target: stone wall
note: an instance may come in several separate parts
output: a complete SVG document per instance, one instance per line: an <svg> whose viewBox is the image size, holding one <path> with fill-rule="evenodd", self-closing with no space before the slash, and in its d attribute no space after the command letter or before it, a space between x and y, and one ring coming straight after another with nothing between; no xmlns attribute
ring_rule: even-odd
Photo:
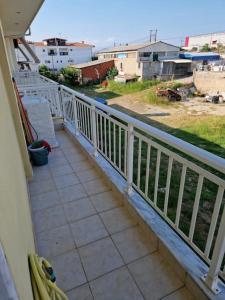
<svg viewBox="0 0 225 300"><path fill-rule="evenodd" d="M195 71L193 75L193 80L195 85L197 89L198 90L203 93L215 93L218 91L221 93L225 93L225 72L202 71L201 71Z"/></svg>

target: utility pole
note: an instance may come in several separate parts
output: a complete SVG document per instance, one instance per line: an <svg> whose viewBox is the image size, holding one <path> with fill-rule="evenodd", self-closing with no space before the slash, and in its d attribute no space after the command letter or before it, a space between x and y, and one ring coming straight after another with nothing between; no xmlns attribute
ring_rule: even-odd
<svg viewBox="0 0 225 300"><path fill-rule="evenodd" d="M156 42L157 40L157 34L158 30L156 29L152 30L149 30L150 34L150 44L152 42Z"/></svg>

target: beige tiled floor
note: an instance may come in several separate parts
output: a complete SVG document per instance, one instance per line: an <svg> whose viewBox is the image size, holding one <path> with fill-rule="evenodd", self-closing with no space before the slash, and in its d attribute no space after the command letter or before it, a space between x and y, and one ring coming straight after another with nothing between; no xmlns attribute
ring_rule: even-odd
<svg viewBox="0 0 225 300"><path fill-rule="evenodd" d="M156 250L156 246L153 240L143 232L137 222L129 215L122 202L101 177L91 164L63 131L56 133L61 148L54 149L50 155L48 165L34 168L34 180L29 184L34 227L36 235L37 252L50 260L56 272L58 286L63 289L71 300L89 300L93 299L102 300L130 300L153 299L188 300L193 299L190 294L168 264Z"/></svg>

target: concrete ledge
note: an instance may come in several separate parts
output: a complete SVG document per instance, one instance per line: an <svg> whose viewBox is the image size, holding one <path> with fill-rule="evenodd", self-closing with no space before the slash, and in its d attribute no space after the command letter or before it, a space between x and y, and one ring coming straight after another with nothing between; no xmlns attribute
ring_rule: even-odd
<svg viewBox="0 0 225 300"><path fill-rule="evenodd" d="M99 154L99 156L95 158L93 155L93 146L81 135L76 136L73 128L66 124L65 129L81 149L86 155L92 164L103 174L106 181L111 184L113 190L121 195L125 206L126 206L130 213L137 218L139 223L146 232L150 232L153 238L155 239L158 246L158 250L167 260L181 280L195 297L198 300L204 299L223 300L225 299L225 286L221 281L220 283L221 293L215 296L207 287L201 279L202 276L207 273L208 267L198 256L158 214L135 190L131 197L126 192L127 185L125 180L111 165L105 158Z"/></svg>

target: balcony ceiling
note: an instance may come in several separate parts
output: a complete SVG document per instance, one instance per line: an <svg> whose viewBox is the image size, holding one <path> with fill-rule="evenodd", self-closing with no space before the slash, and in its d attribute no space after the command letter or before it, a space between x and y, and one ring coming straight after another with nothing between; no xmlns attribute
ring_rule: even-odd
<svg viewBox="0 0 225 300"><path fill-rule="evenodd" d="M0 0L0 17L2 24L5 36L13 36L18 37L23 36L28 29L30 25L35 17L44 1L45 0L16 0L18 1L12 0Z"/></svg>

